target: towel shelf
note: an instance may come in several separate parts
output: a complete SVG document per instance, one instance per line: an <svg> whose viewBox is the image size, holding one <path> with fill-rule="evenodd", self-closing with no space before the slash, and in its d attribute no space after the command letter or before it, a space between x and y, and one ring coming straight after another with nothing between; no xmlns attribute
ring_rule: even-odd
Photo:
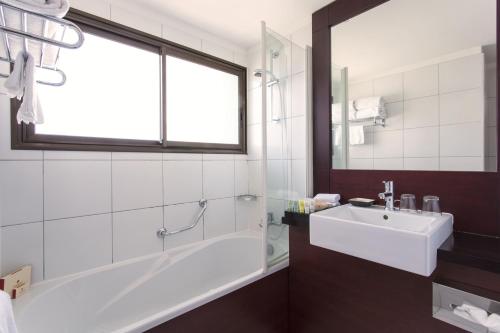
<svg viewBox="0 0 500 333"><path fill-rule="evenodd" d="M41 80L37 81L38 83L51 86L61 86L65 84L66 80L66 76L64 72L56 67L59 57L60 49L76 49L82 46L84 42L84 36L82 30L74 23L64 19L35 12L13 6L0 0L0 34L1 42L5 50L5 56L0 56L0 62L13 64L17 55L10 42L9 37L17 37L22 39L22 50L29 53L30 42L39 44L39 60L36 67L57 73L59 80L51 82ZM53 64L44 65L45 53L47 45L57 48ZM6 14L7 10L20 18L21 25L21 29L9 25ZM29 27L32 20L37 20L41 23L42 29L42 34L38 34L29 31ZM65 42L64 39L68 31L72 31L77 37L75 42ZM45 36L44 33L49 25L56 28L60 33L53 33L51 37ZM8 74L0 73L0 77L7 78Z"/></svg>
<svg viewBox="0 0 500 333"><path fill-rule="evenodd" d="M371 125L370 123L369 126L378 126L385 127L386 125L386 119L381 117L376 117L374 118L363 119L355 120L351 120L348 122L353 123L362 123L366 122L371 121Z"/></svg>

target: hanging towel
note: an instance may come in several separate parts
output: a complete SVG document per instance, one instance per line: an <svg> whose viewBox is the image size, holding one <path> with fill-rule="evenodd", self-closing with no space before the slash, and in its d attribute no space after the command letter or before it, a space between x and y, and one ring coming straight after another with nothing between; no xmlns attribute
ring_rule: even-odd
<svg viewBox="0 0 500 333"><path fill-rule="evenodd" d="M17 333L17 330L14 318L10 296L6 293L0 289L0 333Z"/></svg>
<svg viewBox="0 0 500 333"><path fill-rule="evenodd" d="M349 127L349 141L350 145L361 145L365 143L364 126L362 125L354 125Z"/></svg>
<svg viewBox="0 0 500 333"><path fill-rule="evenodd" d="M484 310L474 306L467 303L465 303L457 307L453 310L454 314L455 314L467 320L481 325L488 328L489 332L494 333L500 333L500 315L496 314L489 314Z"/></svg>
<svg viewBox="0 0 500 333"><path fill-rule="evenodd" d="M68 11L70 7L68 0L1 0L5 3L15 7L45 15L57 17L61 18L65 16Z"/></svg>
<svg viewBox="0 0 500 333"><path fill-rule="evenodd" d="M25 77L24 81L25 83L23 101L17 114L17 120L19 124L23 122L27 124L31 123L36 124L42 124L44 120L42 109L39 100L37 93L37 85L35 77L35 66L34 59L29 53L26 57L26 61L24 73Z"/></svg>
<svg viewBox="0 0 500 333"><path fill-rule="evenodd" d="M11 98L16 98L20 100L24 94L25 80L25 66L26 62L25 60L25 56L21 51L15 59L14 68L12 72L6 81L5 80L4 86L6 90L7 95Z"/></svg>

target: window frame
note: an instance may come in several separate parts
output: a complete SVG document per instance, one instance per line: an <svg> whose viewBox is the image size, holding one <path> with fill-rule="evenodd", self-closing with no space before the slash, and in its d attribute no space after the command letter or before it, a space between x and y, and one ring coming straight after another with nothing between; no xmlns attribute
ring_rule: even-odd
<svg viewBox="0 0 500 333"><path fill-rule="evenodd" d="M159 54L161 82L160 90L161 106L161 122L157 125L161 126L161 141L155 141L124 139L36 134L34 124L17 124L16 115L21 102L16 99L11 99L11 149L16 150L53 150L76 151L97 151L128 152L207 153L246 154L247 147L246 138L247 88L247 75L246 68L236 64L178 44L120 24L75 9L71 9L65 18L77 24L84 31L128 45L151 51ZM238 144L226 144L166 141L167 96L163 89L166 84L166 56L171 56L232 74L237 76L239 84L238 91L239 108L238 113L239 140Z"/></svg>

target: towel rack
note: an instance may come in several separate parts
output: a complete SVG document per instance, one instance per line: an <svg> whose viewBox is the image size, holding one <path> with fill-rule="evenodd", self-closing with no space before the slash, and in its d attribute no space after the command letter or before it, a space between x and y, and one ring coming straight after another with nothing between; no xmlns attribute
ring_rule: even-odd
<svg viewBox="0 0 500 333"><path fill-rule="evenodd" d="M372 126L378 126L385 127L386 125L386 119L382 117L375 117L371 119L370 118L357 120L350 120L351 123L362 123L370 120L373 122L369 125Z"/></svg>
<svg viewBox="0 0 500 333"><path fill-rule="evenodd" d="M37 64L38 68L54 72L59 76L59 80L54 82L40 80L36 81L41 84L52 86L61 86L65 84L66 80L66 76L64 72L57 68L57 64L61 48L68 49L76 49L82 46L84 41L84 36L82 30L75 24L67 20L52 16L46 15L16 7L6 3L0 0L0 38L6 53L5 57L0 56L0 61L11 64L14 63L16 55L12 54L13 50L9 42L9 36L15 36L21 38L24 51L28 53L29 41L40 43L40 60ZM50 45L58 48L56 53L55 60L53 65L44 65L44 54L46 45ZM21 30L8 25L6 18L6 9L10 10L19 15L21 23ZM62 31L60 38L43 36L43 33L46 29L47 24L52 24L58 26ZM42 36L28 31L29 23L33 19L40 19L42 23ZM68 31L73 31L78 38L74 43L66 42L63 40ZM0 77L6 78L10 75L0 73Z"/></svg>

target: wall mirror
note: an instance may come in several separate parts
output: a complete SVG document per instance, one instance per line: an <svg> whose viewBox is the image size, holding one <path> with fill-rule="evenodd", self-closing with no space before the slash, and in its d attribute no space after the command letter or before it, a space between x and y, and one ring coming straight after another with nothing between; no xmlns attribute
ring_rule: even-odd
<svg viewBox="0 0 500 333"><path fill-rule="evenodd" d="M496 0L392 0L331 28L332 94L331 122L333 155L332 164L334 169L461 171L484 171L495 172L497 168L497 107Z"/></svg>

